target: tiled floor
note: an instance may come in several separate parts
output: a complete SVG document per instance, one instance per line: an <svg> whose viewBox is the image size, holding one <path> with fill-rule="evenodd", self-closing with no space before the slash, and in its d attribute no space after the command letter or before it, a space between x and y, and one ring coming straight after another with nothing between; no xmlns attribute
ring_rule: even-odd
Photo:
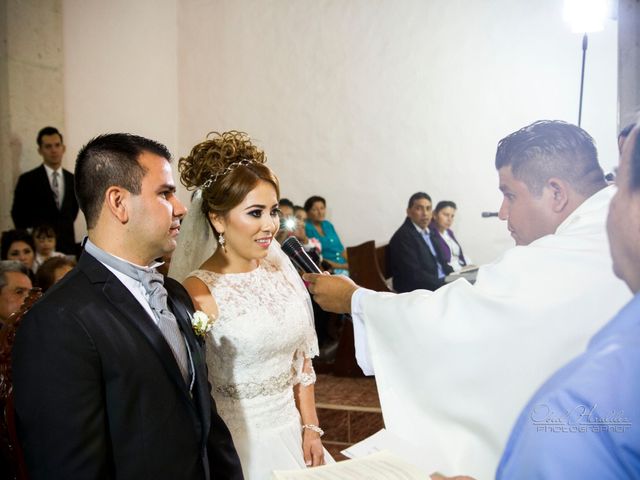
<svg viewBox="0 0 640 480"><path fill-rule="evenodd" d="M384 427L375 381L372 377L350 378L340 378L325 373L318 376L315 388L316 396L316 404L320 423L325 432L323 439L323 444L336 460L340 461L346 458L338 452L371 435Z"/></svg>

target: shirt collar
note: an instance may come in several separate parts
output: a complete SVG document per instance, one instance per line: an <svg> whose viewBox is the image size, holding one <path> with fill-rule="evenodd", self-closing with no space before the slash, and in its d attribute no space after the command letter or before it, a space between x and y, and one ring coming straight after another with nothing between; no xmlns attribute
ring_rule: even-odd
<svg viewBox="0 0 640 480"><path fill-rule="evenodd" d="M43 163L43 165L47 174L47 175L50 179L55 171L59 172L62 170L61 167L56 170L53 169L47 165Z"/></svg>
<svg viewBox="0 0 640 480"><path fill-rule="evenodd" d="M423 229L415 223L414 222L410 220L414 227L417 229L418 233L423 234L429 234L430 232L429 228Z"/></svg>
<svg viewBox="0 0 640 480"><path fill-rule="evenodd" d="M85 242L83 242L83 246L86 243L91 242L94 247L101 250L107 254L122 261L134 266L134 267L146 270L152 270L164 264L166 262L153 260L150 265L146 266L139 265L129 261L125 259L115 255L102 249L96 245L87 237L85 237Z"/></svg>

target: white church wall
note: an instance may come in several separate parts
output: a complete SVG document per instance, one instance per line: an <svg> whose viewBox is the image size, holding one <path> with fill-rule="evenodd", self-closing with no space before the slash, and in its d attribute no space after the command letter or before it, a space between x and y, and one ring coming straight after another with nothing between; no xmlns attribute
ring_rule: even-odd
<svg viewBox="0 0 640 480"><path fill-rule="evenodd" d="M414 191L425 190L436 200L449 199L458 202L458 216L454 228L467 253L477 262L488 262L512 244L502 221L480 218L480 211L498 209L500 201L493 161L497 140L523 125L542 118L577 120L581 36L571 33L563 21L561 0L497 0L491 1L425 0L225 1L194 0L115 2L64 0L66 123L76 148L90 136L104 131L129 130L163 140L179 158L211 130L241 129L249 133L263 147L282 184L282 194L300 203L313 193L327 197L329 215L347 246L371 239L384 244L403 219L407 199ZM616 164L616 23L609 20L604 31L591 35L588 54L583 126L595 137L606 169Z"/></svg>
<svg viewBox="0 0 640 480"><path fill-rule="evenodd" d="M64 0L64 12L65 99L67 159L72 165L78 151L89 139L98 134L116 132L128 132L159 140L167 145L173 153L177 148L178 103L177 86L177 41L176 0L113 0L108 2L93 0ZM85 222L81 217L76 223L76 236L82 236Z"/></svg>
<svg viewBox="0 0 640 480"><path fill-rule="evenodd" d="M571 33L563 21L561 0L497 0L492 2L443 0L366 1L223 1L187 0L179 2L179 147L183 155L210 130L238 129L246 131L262 145L282 184L282 194L300 203L313 193L327 197L329 214L346 246L371 239L384 244L402 221L409 195L423 189L436 200L449 199L459 203L455 231L468 254L477 262L489 261L512 244L502 221L480 218L480 211L499 209L500 198L493 162L497 140L529 122L544 118L577 121L581 36ZM610 20L605 31L592 35L588 53L583 126L596 137L604 163L609 169L616 163L616 23Z"/></svg>

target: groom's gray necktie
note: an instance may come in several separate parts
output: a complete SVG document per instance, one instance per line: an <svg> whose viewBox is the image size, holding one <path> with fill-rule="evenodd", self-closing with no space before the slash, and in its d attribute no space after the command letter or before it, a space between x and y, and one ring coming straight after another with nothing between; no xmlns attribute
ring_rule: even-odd
<svg viewBox="0 0 640 480"><path fill-rule="evenodd" d="M88 239L84 249L96 259L133 279L141 282L149 297L149 304L157 320L157 324L172 351L186 384L191 387L193 382L190 378L189 371L190 356L187 350L186 344L175 317L168 307L167 301L168 295L163 283L164 277L152 268L142 268L120 259L99 248Z"/></svg>

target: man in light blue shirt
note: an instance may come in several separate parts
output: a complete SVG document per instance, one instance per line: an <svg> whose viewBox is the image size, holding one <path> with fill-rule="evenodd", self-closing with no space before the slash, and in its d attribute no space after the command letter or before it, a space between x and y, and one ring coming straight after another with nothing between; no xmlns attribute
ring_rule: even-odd
<svg viewBox="0 0 640 480"><path fill-rule="evenodd" d="M640 376L638 372L640 359L640 130L636 127L625 143L621 159L618 180L618 190L611 203L607 225L615 274L629 286L635 296L608 324L593 337L586 351L552 376L538 391L524 409L515 425L497 471L497 479L540 478L594 478L603 479L640 478Z"/></svg>

